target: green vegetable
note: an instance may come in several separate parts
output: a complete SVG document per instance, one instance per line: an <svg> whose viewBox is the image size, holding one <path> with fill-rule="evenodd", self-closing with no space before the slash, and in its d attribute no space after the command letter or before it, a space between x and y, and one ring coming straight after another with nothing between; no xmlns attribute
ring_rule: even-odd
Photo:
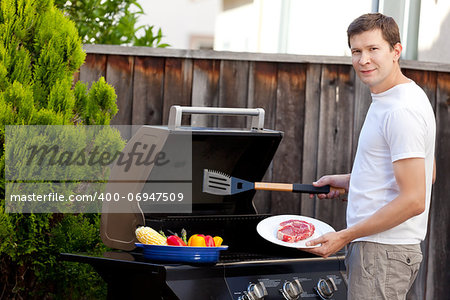
<svg viewBox="0 0 450 300"><path fill-rule="evenodd" d="M183 241L183 242L187 244L188 243L187 238L187 231L183 228L181 231L181 237Z"/></svg>

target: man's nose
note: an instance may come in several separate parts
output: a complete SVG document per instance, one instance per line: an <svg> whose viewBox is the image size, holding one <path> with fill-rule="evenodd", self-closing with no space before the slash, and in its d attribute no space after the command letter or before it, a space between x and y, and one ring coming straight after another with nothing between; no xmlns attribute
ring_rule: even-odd
<svg viewBox="0 0 450 300"><path fill-rule="evenodd" d="M368 64L366 63L370 62L370 55L366 52L363 51L361 54L361 56L359 62L361 65Z"/></svg>

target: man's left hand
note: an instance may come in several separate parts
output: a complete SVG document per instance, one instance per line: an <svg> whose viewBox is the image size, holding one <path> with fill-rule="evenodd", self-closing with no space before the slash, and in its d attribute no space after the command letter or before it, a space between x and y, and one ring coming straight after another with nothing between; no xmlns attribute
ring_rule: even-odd
<svg viewBox="0 0 450 300"><path fill-rule="evenodd" d="M309 246L313 246L321 244L321 246L313 248L302 248L301 250L326 258L331 255L335 253L341 249L349 242L344 237L343 231L338 232L333 232L327 233L314 240L310 241L305 245Z"/></svg>

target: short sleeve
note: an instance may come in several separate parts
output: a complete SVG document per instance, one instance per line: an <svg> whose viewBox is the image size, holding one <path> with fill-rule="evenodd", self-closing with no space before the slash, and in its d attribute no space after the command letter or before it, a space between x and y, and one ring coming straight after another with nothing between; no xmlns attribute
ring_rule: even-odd
<svg viewBox="0 0 450 300"><path fill-rule="evenodd" d="M427 129L425 121L419 112L405 108L401 108L394 111L389 114L386 119L384 129L384 135L388 144L390 149L392 162L402 159L409 158L425 158L426 154L426 135Z"/></svg>

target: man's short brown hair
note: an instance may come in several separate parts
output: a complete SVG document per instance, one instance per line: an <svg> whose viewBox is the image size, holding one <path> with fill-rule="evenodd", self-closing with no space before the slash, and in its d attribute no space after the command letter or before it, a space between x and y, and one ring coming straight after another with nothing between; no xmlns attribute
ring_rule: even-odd
<svg viewBox="0 0 450 300"><path fill-rule="evenodd" d="M353 21L349 26L347 30L348 42L349 47L351 48L350 42L350 38L355 35L368 31L379 29L381 30L383 38L389 43L392 49L398 43L400 43L400 35L398 25L392 17L386 16L380 13L370 13L362 15Z"/></svg>

